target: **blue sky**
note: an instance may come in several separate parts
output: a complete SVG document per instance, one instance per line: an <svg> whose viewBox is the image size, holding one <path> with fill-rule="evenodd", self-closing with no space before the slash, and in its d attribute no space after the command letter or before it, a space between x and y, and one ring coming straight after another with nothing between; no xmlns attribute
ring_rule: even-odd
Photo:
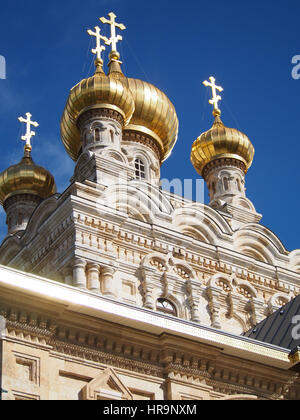
<svg viewBox="0 0 300 420"><path fill-rule="evenodd" d="M197 179L197 175L190 162L191 145L200 134L211 127L213 120L211 107L208 103L208 92L201 82L212 75L224 89L220 106L224 124L240 129L249 136L256 150L253 164L246 177L247 196L252 200L258 212L263 214L262 223L276 233L288 250L300 248L300 225L298 221L300 203L299 184L300 129L299 125L300 101L300 81L292 78L292 57L300 54L299 33L300 1L234 1L154 0L147 2L132 0L53 0L49 2L33 0L17 1L1 4L0 27L0 55L5 56L7 67L7 80L0 80L0 112L1 148L0 171L19 161L23 153L23 144L19 139L22 132L17 117L29 111L40 124L33 142L33 157L36 162L48 168L54 175L60 192L67 186L72 175L74 164L65 152L60 139L59 123L70 88L83 78L90 76L93 71L93 56L89 53L90 43L86 30L100 24L98 18L112 11L118 16L118 21L126 25L120 49L124 73L128 76L147 80L165 92L176 107L179 120L179 137L173 152L162 168L162 178ZM3 212L0 218L0 237L7 231Z"/></svg>

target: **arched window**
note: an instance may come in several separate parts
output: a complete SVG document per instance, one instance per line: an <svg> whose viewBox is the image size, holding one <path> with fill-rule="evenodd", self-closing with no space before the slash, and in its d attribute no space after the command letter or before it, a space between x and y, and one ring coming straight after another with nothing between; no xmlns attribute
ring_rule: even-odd
<svg viewBox="0 0 300 420"><path fill-rule="evenodd" d="M95 143L100 142L100 129L98 128L96 128L94 132L94 139Z"/></svg>
<svg viewBox="0 0 300 420"><path fill-rule="evenodd" d="M177 316L177 312L175 306L168 300L163 298L159 298L157 301L156 305L156 309L159 313L160 312L170 315Z"/></svg>
<svg viewBox="0 0 300 420"><path fill-rule="evenodd" d="M225 190L228 190L228 178L224 177L223 179L224 187Z"/></svg>
<svg viewBox="0 0 300 420"><path fill-rule="evenodd" d="M146 174L145 165L141 158L136 158L135 161L135 175L137 179L144 179L146 178Z"/></svg>
<svg viewBox="0 0 300 420"><path fill-rule="evenodd" d="M216 194L216 186L215 182L212 182L212 193L215 194Z"/></svg>
<svg viewBox="0 0 300 420"><path fill-rule="evenodd" d="M114 134L113 130L110 130L110 139L113 144L114 142Z"/></svg>

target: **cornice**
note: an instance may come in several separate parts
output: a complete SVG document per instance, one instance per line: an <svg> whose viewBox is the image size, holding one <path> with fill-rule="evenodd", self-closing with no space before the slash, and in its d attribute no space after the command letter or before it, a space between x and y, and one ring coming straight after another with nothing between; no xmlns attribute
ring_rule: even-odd
<svg viewBox="0 0 300 420"><path fill-rule="evenodd" d="M181 319L162 315L152 311L107 299L101 296L97 296L92 293L35 276L30 276L20 272L1 267L0 288L3 293L6 289L13 290L16 294L21 293L28 296L32 299L44 300L45 304L53 302L66 308L66 310L76 312L122 325L159 335L164 332L191 340L223 349L223 353L281 368L286 369L290 368L289 351L278 347L255 341L245 337L237 336Z"/></svg>

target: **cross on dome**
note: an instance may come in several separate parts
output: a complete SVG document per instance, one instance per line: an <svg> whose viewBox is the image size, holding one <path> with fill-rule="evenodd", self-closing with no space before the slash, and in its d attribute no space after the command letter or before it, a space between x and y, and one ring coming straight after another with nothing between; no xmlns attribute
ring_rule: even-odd
<svg viewBox="0 0 300 420"><path fill-rule="evenodd" d="M111 45L111 51L117 53L117 42L123 39L121 35L116 35L116 28L123 30L127 28L122 24L115 21L116 15L112 12L111 12L107 15L110 16L110 20L109 20L104 17L99 18L100 21L105 24L109 24L111 28L111 37L105 42L107 45Z"/></svg>
<svg viewBox="0 0 300 420"><path fill-rule="evenodd" d="M31 131L31 125L35 127L37 127L40 125L36 122L32 121L31 120L32 115L28 112L25 114L27 118L26 119L23 117L19 117L18 119L21 123L25 123L26 125L26 134L20 138L24 141L26 142L24 149L25 151L30 152L32 148L31 143L31 138L37 134L33 131Z"/></svg>
<svg viewBox="0 0 300 420"><path fill-rule="evenodd" d="M220 115L220 110L218 107L218 102L222 99L220 95L217 95L217 90L222 93L223 89L221 86L217 86L215 83L215 78L211 76L212 77L209 77L210 82L209 83L206 79L203 83L205 86L210 87L211 87L212 91L212 99L208 102L214 106L213 116L214 115L215 117L216 115Z"/></svg>
<svg viewBox="0 0 300 420"><path fill-rule="evenodd" d="M101 45L101 40L102 40L107 44L109 40L104 36L103 37L100 33L101 29L97 26L95 28L95 32L89 29L87 31L90 36L94 36L96 39L96 48L91 50L91 52L97 56L97 59L102 61L101 54L106 48L105 49L104 45Z"/></svg>

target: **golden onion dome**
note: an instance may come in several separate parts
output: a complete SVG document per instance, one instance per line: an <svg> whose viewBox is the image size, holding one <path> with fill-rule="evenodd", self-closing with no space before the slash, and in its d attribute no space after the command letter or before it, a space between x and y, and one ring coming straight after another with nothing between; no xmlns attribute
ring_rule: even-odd
<svg viewBox="0 0 300 420"><path fill-rule="evenodd" d="M14 195L21 194L32 194L44 199L56 193L56 187L54 178L49 171L42 167L35 164L32 159L30 153L25 151L25 154L19 163L11 166L0 174L0 201L2 206L6 200Z"/></svg>
<svg viewBox="0 0 300 420"><path fill-rule="evenodd" d="M121 114L124 120L124 125L128 124L133 114L135 107L132 95L128 87L125 77L119 77L113 72L106 76L102 69L102 60L96 60L96 73L91 77L81 81L71 89L63 114L61 121L61 132L62 140L67 152L74 161L78 159L81 147L80 137L80 133L77 127L77 120L85 111L99 107L116 111Z"/></svg>
<svg viewBox="0 0 300 420"><path fill-rule="evenodd" d="M164 161L170 154L176 142L178 134L178 120L174 106L165 94L156 87L149 83L138 79L128 78L128 84L133 96L135 106L135 110L130 122L126 129L143 133L150 136L156 141L161 153L161 161Z"/></svg>
<svg viewBox="0 0 300 420"><path fill-rule="evenodd" d="M243 133L235 129L226 127L221 120L220 115L216 113L214 123L211 129L201 134L195 141L192 146L191 157L191 161L197 172L202 176L204 169L208 163L218 159L229 158L237 160L243 163L244 172L247 172L252 163L254 155L254 148L249 138Z"/></svg>

